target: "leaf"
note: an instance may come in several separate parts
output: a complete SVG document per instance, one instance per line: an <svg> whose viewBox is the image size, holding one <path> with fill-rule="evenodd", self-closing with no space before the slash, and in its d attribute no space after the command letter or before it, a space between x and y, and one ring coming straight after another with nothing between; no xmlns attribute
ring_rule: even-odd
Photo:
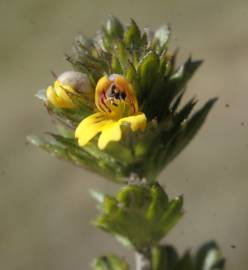
<svg viewBox="0 0 248 270"><path fill-rule="evenodd" d="M160 245L152 248L151 258L153 270L224 270L224 262L225 262L217 245L215 242L212 241L205 244L199 248L195 255L192 255L190 251L186 251L182 257L180 258L177 253L174 247L167 245Z"/></svg>
<svg viewBox="0 0 248 270"><path fill-rule="evenodd" d="M115 43L114 52L116 56L118 59L123 71L125 71L128 64L129 53L128 52L126 49L124 42L121 40L116 42Z"/></svg>
<svg viewBox="0 0 248 270"><path fill-rule="evenodd" d="M156 81L158 75L159 67L159 59L156 53L152 51L149 51L143 58L139 64L137 70L138 79L140 87L140 93L138 93L140 97L141 103L144 98L149 92Z"/></svg>
<svg viewBox="0 0 248 270"><path fill-rule="evenodd" d="M88 169L101 175L115 182L123 182L125 177L125 165L117 161L106 153L98 149L94 144L90 144L86 147L82 148L79 147L75 139L68 138L55 134L50 134L50 137L39 137L32 135L28 136L27 139L30 143L43 149L58 158L66 160L71 162L78 166Z"/></svg>
<svg viewBox="0 0 248 270"><path fill-rule="evenodd" d="M112 73L118 74L122 74L123 72L122 67L118 58L114 53L112 57L111 70L112 68Z"/></svg>
<svg viewBox="0 0 248 270"><path fill-rule="evenodd" d="M146 185L136 185L132 184L123 188L117 193L116 197L105 196L102 206L103 212L95 221L96 226L112 234L125 241L125 243L129 243L139 251L144 249L152 244L155 245L164 237L175 224L182 215L182 198L180 197L170 201L162 188L157 183L150 186Z"/></svg>
<svg viewBox="0 0 248 270"><path fill-rule="evenodd" d="M141 41L141 35L140 30L135 21L133 20L132 19L130 23L127 28L127 29L124 34L124 42L127 47L133 50L138 49L140 45Z"/></svg>
<svg viewBox="0 0 248 270"><path fill-rule="evenodd" d="M192 77L195 72L200 66L203 62L202 60L192 60L192 59L190 56L187 61L182 65L179 68L171 77L170 80L173 81L177 81L180 85L180 86L186 82Z"/></svg>
<svg viewBox="0 0 248 270"><path fill-rule="evenodd" d="M154 181L160 171L164 168L189 144L200 129L205 121L207 116L209 112L212 108L217 100L216 98L209 100L204 106L192 115L188 120L182 121L185 117L187 118L189 113L194 105L194 100L192 99L182 110L180 114L171 119L171 122L169 121L159 125L157 132L154 132L152 137L150 139L150 143L146 145L147 149L145 154L144 154L141 167L142 167L142 174L152 181Z"/></svg>
<svg viewBox="0 0 248 270"><path fill-rule="evenodd" d="M162 49L168 42L170 35L170 29L168 25L164 25L160 27L155 31L154 37L159 41L159 44Z"/></svg>
<svg viewBox="0 0 248 270"><path fill-rule="evenodd" d="M182 65L170 76L169 81L168 87L168 91L166 99L166 104L164 105L168 106L171 102L179 93L183 91L186 84L192 77L195 72L200 66L203 62L202 60L193 60L190 56L187 61Z"/></svg>
<svg viewBox="0 0 248 270"><path fill-rule="evenodd" d="M92 266L94 270L128 270L129 268L129 267L125 260L114 255L109 255L105 256L102 256L94 260Z"/></svg>
<svg viewBox="0 0 248 270"><path fill-rule="evenodd" d="M192 111L197 102L195 99L196 98L193 98L189 100L177 114L175 114L173 122L174 122L174 127L177 128L181 125L181 123L187 119Z"/></svg>
<svg viewBox="0 0 248 270"><path fill-rule="evenodd" d="M155 247L154 248L153 246L151 255L152 265L152 269L155 270L174 270L176 265L178 262L179 258L176 250L171 246L168 246L160 245Z"/></svg>
<svg viewBox="0 0 248 270"><path fill-rule="evenodd" d="M173 160L188 144L194 137L197 133L205 121L206 118L209 112L212 108L217 100L217 98L213 98L215 99L210 99L202 108L193 114L193 115L188 121L183 128L181 132L174 136L170 142L170 146L167 153L168 157L167 162L169 162Z"/></svg>
<svg viewBox="0 0 248 270"><path fill-rule="evenodd" d="M106 30L110 38L114 39L118 38L121 39L123 37L124 29L122 24L116 17L112 16L111 15L107 21L106 26Z"/></svg>
<svg viewBox="0 0 248 270"><path fill-rule="evenodd" d="M89 38L88 38L81 34L80 34L76 36L74 40L74 45L73 49L78 52L83 52L91 54L95 46L94 45L93 41Z"/></svg>
<svg viewBox="0 0 248 270"><path fill-rule="evenodd" d="M224 269L225 260L224 260L222 255L217 245L214 241L211 241L202 246L198 251L196 255L195 263L196 267L197 270L219 270Z"/></svg>

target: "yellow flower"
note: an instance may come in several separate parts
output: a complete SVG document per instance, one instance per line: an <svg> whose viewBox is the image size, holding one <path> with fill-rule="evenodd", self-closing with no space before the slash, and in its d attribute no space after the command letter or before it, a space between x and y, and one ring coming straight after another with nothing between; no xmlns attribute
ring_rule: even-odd
<svg viewBox="0 0 248 270"><path fill-rule="evenodd" d="M82 147L86 145L89 141L99 133L101 133L98 142L98 148L103 149L112 141L119 141L122 135L121 130L121 125L124 123L129 123L132 131L134 132L138 130L144 130L146 126L146 117L144 113L140 112L139 113L137 100L131 85L122 75L113 74L108 77L106 75L100 79L97 84L95 94L95 102L98 112L86 118L80 123L75 132L75 136L78 140L79 145Z"/></svg>
<svg viewBox="0 0 248 270"><path fill-rule="evenodd" d="M61 108L71 109L76 108L76 106L73 102L70 96L71 93L71 95L84 96L84 98L86 98L90 99L91 96L93 92L93 90L86 74L74 71L66 71L61 74L54 83L54 85L47 88L47 93L46 91L48 101L56 107Z"/></svg>

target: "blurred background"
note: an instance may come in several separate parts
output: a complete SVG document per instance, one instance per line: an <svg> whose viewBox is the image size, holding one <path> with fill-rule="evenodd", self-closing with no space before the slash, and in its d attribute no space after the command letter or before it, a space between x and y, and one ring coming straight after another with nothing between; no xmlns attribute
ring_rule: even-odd
<svg viewBox="0 0 248 270"><path fill-rule="evenodd" d="M9 270L44 270L89 269L93 257L110 251L126 257L133 266L132 252L126 250L109 236L93 227L90 223L96 215L95 203L88 193L89 188L113 193L118 187L93 174L56 159L38 149L25 144L25 136L32 133L39 134L52 128L51 122L42 104L34 96L37 90L45 87L53 81L50 71L57 73L70 69L63 54L70 52L73 38L79 31L91 37L111 13L127 24L131 16L143 27L155 28L164 23L170 23L173 30L171 48L180 47L180 60L191 54L196 58L203 58L205 62L188 87L189 95L198 95L200 105L212 96L220 96L219 100L200 133L180 156L160 176L160 180L171 196L183 193L185 197L185 215L180 223L167 238L167 242L177 245L181 253L187 248L194 249L204 241L214 239L218 241L227 260L227 270L246 270L248 263L247 251L248 247L248 120L248 4L247 0L186 0L142 1L78 0L70 1L52 0L0 0L0 80L1 84L0 113L1 128L0 137L0 269Z"/></svg>

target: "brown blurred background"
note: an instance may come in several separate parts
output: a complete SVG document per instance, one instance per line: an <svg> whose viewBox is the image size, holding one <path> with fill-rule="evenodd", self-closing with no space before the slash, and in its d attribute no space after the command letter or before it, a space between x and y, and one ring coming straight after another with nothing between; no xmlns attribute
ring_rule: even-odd
<svg viewBox="0 0 248 270"><path fill-rule="evenodd" d="M95 203L87 192L91 188L112 192L118 187L95 175L57 160L41 150L25 145L25 135L32 133L38 134L52 128L49 118L42 105L34 96L37 90L45 87L52 82L51 69L57 73L71 68L64 59L64 54L70 50L73 37L80 31L91 37L110 14L115 14L126 24L131 16L142 26L155 28L168 21L173 28L172 47L180 47L180 60L192 53L194 57L205 59L205 63L189 86L189 95L198 95L201 104L210 97L219 96L219 102L211 113L203 129L186 150L160 176L160 180L166 187L171 197L183 193L185 197L185 216L180 223L167 238L167 242L176 244L181 252L188 247L194 249L205 240L217 239L227 259L227 270L246 270L248 263L247 251L248 247L248 128L248 4L247 0L190 0L144 1L76 0L72 1L46 0L0 0L0 80L1 84L0 113L1 124L0 143L0 270L69 270L90 269L89 265L93 257L109 251L125 256L133 263L132 252L126 250L109 236L93 227L89 222L96 216Z"/></svg>

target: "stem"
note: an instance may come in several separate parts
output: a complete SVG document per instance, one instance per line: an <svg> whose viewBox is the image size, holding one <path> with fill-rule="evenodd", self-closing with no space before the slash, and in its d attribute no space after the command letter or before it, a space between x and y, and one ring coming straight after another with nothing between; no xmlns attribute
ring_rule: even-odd
<svg viewBox="0 0 248 270"><path fill-rule="evenodd" d="M135 253L136 261L136 270L152 270L151 259L150 252L149 255L145 255L142 253L137 252Z"/></svg>

